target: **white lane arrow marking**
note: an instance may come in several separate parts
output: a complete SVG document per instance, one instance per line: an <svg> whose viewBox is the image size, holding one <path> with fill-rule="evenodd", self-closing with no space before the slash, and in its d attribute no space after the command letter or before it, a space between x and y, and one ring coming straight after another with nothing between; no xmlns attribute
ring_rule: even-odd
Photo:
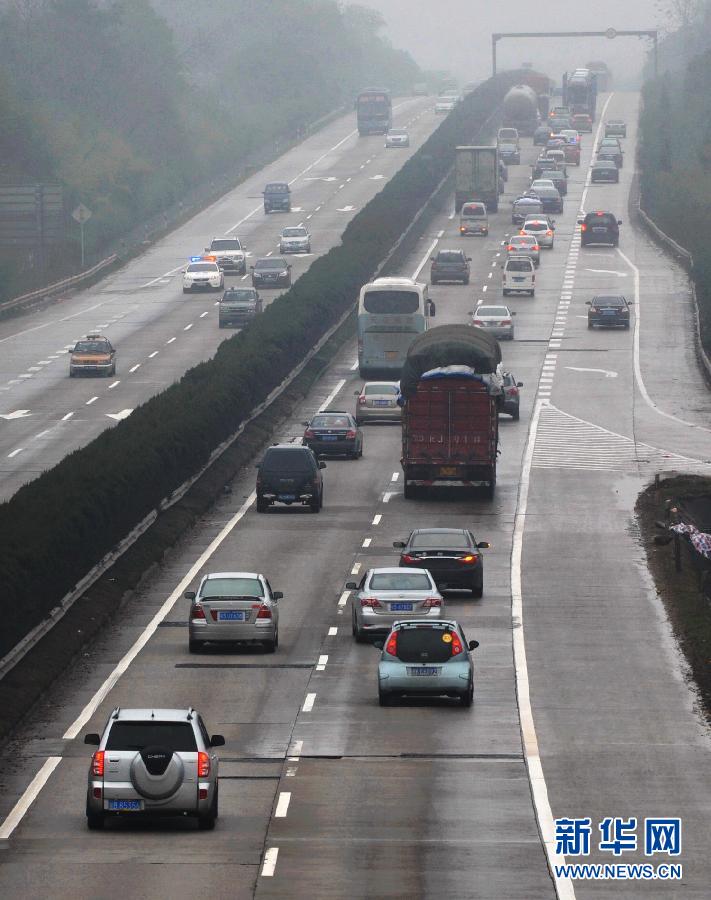
<svg viewBox="0 0 711 900"><path fill-rule="evenodd" d="M128 417L133 411L133 409L127 408L117 413L111 414L105 414L109 417L117 421L120 421Z"/></svg>
<svg viewBox="0 0 711 900"><path fill-rule="evenodd" d="M604 374L606 378L613 378L617 377L618 373L614 371L607 370L594 368L586 368L580 367L566 366L567 369L579 372L583 372L596 373Z"/></svg>
<svg viewBox="0 0 711 900"><path fill-rule="evenodd" d="M628 277L627 273L614 270L605 270L589 268L585 268L585 271L594 273L615 275L619 277Z"/></svg>
<svg viewBox="0 0 711 900"><path fill-rule="evenodd" d="M342 212L349 212L355 210L355 206L349 205L342 208L338 208L337 211Z"/></svg>
<svg viewBox="0 0 711 900"><path fill-rule="evenodd" d="M7 414L0 414L0 418L8 420L20 419L31 415L30 411L25 409L20 409Z"/></svg>

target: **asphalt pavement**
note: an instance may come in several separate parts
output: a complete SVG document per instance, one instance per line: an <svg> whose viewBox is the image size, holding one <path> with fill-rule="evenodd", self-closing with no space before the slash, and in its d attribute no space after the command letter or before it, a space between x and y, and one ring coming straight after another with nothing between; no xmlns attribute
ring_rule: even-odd
<svg viewBox="0 0 711 900"><path fill-rule="evenodd" d="M687 286L680 272L626 218L633 172L637 94L614 94L606 114L626 117L630 128L621 185L585 186L593 138L583 137L583 166L571 170L565 214L557 217L556 248L543 254L534 297L506 298L516 312L516 341L502 345L505 364L523 384L520 422L502 416L499 477L493 502L464 493L403 500L398 426L366 425L363 459L326 461L324 510L318 516L290 508L257 515L251 500L255 475L250 469L145 583L118 620L55 685L0 756L0 893L28 898L153 897L426 898L533 900L540 898L706 898L711 866L704 844L711 802L709 741L648 573L631 512L638 491L656 471L703 470L710 402L689 347ZM369 566L395 563L392 541L425 526L466 526L493 546L485 554L484 597L451 594L447 610L475 639L475 702L469 710L445 700L379 708L376 681L377 650L353 641L346 583ZM188 706L198 707L210 730L225 733L217 830L200 834L192 822L112 823L100 834L85 829L84 794L90 750L80 742L84 732L100 730L113 706ZM591 862L669 862L637 852L617 857L596 850L597 824L604 817L681 816L683 881L572 881L550 877L552 817L590 817L595 831ZM281 591L280 648L274 656L246 650L188 654L185 591L205 571L260 570ZM436 285L437 323L464 322L479 298L501 302L502 241L511 230L510 201L527 185L528 165L537 154L526 139L522 166L512 168L503 203L487 238L459 238L454 217L443 214L402 269L412 275L435 247L466 246L473 258L471 285ZM350 408L358 386L355 344L346 347L276 437L299 441L303 420L325 405ZM639 274L639 331L587 330L585 299L623 284L628 297L635 289L634 265ZM582 205L616 210L622 219L620 251L580 248L575 216ZM665 379L661 360L678 347L673 378ZM682 313L664 316L671 299Z"/></svg>

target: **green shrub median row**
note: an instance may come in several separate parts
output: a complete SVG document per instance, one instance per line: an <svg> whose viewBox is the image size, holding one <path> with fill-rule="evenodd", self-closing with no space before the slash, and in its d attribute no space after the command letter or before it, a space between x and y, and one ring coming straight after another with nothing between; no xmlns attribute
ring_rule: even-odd
<svg viewBox="0 0 711 900"><path fill-rule="evenodd" d="M321 337L357 299L361 285L367 281L453 164L455 145L470 142L516 79L516 73L505 73L482 84L459 105L375 198L360 211L346 228L340 245L313 262L310 268L250 326L222 343L213 359L191 368L178 382L138 407L129 418L109 429L22 488L10 500L0 505L0 571L2 578L0 657L6 653L60 603L61 599L162 501L206 464L213 449L233 435L250 412L281 383Z"/></svg>

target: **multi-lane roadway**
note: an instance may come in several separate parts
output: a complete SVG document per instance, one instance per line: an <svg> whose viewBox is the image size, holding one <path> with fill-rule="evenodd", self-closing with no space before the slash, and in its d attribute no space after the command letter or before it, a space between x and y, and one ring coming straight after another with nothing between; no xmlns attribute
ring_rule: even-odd
<svg viewBox="0 0 711 900"><path fill-rule="evenodd" d="M693 357L688 287L682 273L629 221L628 202L633 185L638 95L614 94L605 112L628 120L627 161L619 185L585 185L593 139L585 135L581 169L572 168L565 213L557 217L556 248L543 256L535 298L508 298L517 313L515 342L502 346L506 366L524 383L520 422L502 418L499 480L492 504L467 495L403 500L397 426L367 426L361 461L328 460L322 515L287 508L257 516L253 502L253 475L248 472L146 583L118 621L55 686L3 753L0 807L0 892L7 896L70 898L118 897L461 898L532 900L539 898L707 898L711 875L707 836L711 793L711 749L670 630L648 575L632 512L637 493L657 470L708 471L711 402ZM470 711L445 702L408 702L390 709L377 705L376 650L352 640L347 582L370 566L394 563L393 541L427 525L468 527L493 546L486 554L484 598L451 597L447 608L477 640L475 703ZM197 705L211 729L225 734L217 830L201 834L192 823L111 824L101 833L86 831L84 797L89 751L80 737L101 729L111 707L183 705ZM682 881L574 882L551 877L553 817L590 817L595 831L590 862L621 862L596 848L597 824L605 817L679 816L683 819ZM273 656L250 651L189 655L184 593L205 571L260 570L282 591L279 651ZM486 239L465 239L473 260L470 286L436 286L437 323L464 322L478 299L499 299L502 242L511 229L509 205L504 201ZM351 409L357 380L355 346L349 345L275 437L300 440L301 422L324 405ZM619 291L635 302L631 331L588 331L585 301L594 293ZM623 219L620 249L580 248L576 220L579 206L610 209ZM445 214L434 224L402 271L417 272L434 247L462 246L455 219ZM505 200L524 189L535 151L526 140L522 166L512 168ZM667 857L645 859L641 848L621 861L664 863Z"/></svg>

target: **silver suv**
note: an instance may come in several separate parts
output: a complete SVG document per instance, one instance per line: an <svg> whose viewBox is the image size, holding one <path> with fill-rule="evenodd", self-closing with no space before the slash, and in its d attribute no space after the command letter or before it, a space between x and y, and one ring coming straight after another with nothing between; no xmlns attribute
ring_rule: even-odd
<svg viewBox="0 0 711 900"><path fill-rule="evenodd" d="M212 749L225 744L224 736L217 734L210 736L199 714L193 709L127 709L116 708L112 712L102 734L86 734L83 743L96 746L89 769L86 808L87 824L90 829L101 829L106 818L112 816L140 816L179 815L196 817L201 830L213 830L218 814L218 773L219 759Z"/></svg>

